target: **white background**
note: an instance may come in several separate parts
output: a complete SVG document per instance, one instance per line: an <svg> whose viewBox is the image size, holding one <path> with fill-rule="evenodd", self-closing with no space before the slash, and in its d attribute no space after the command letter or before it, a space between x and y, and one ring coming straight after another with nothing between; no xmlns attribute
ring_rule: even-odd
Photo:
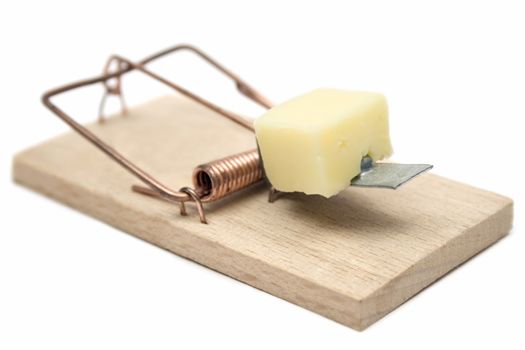
<svg viewBox="0 0 525 350"><path fill-rule="evenodd" d="M521 348L525 345L523 268L525 260L523 208L525 171L523 167L525 102L525 13L519 1L353 2L289 2L171 1L163 4L152 1L111 3L107 1L64 2L46 1L1 3L0 8L0 106L1 110L0 145L0 349L53 349L284 348L462 348ZM515 200L515 220L512 234L442 279L362 333L353 330L157 248L11 183L11 160L14 153L68 129L40 104L39 96L45 89L99 73L106 57L116 52L136 60L154 51L181 42L190 42L204 49L277 102L319 86L382 91L389 98L395 161L434 163L435 173L507 195ZM230 84L210 76L190 59L167 60L162 71L197 88L201 86L210 97L253 116L261 112L236 99ZM62 102L87 121L96 117L96 103L101 91L84 92ZM130 104L167 90L144 80L130 78L128 96Z"/></svg>

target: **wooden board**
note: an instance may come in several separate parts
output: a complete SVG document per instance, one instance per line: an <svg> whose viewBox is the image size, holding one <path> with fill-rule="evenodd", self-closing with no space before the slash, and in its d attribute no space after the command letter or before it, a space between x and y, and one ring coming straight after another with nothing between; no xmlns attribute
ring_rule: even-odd
<svg viewBox="0 0 525 350"><path fill-rule="evenodd" d="M351 188L332 199L294 194L285 196L274 203L268 203L266 187L258 186L206 207L209 225L200 224L194 208L189 204L189 217L179 217L177 206L132 192L129 187L138 181L75 133L71 132L16 155L14 162L14 178L16 182L40 192L147 241L207 266L248 284L356 329L364 329L456 266L490 245L509 232L512 224L512 200L428 173L397 190ZM253 148L255 143L252 133L191 102L170 95L133 109L128 116L113 118L103 125L92 124L92 130L173 188L190 185L191 172L197 164Z"/></svg>

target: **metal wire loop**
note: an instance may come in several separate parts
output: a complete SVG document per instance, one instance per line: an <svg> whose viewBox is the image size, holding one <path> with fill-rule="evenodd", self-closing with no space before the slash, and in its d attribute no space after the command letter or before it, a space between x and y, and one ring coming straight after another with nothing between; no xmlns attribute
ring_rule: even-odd
<svg viewBox="0 0 525 350"><path fill-rule="evenodd" d="M108 96L116 96L119 98L121 109L121 114L123 115L127 114L127 107L122 90L122 74L118 73L126 70L125 64L116 58L110 57L106 63L103 71L103 75L108 76L115 72L116 76L114 78L106 80L102 82L104 86L105 90L100 102L99 107L99 111L98 122L101 123L105 120L105 107L107 100ZM111 67L115 67L113 63L116 63L116 71ZM111 83L113 80L115 83L113 86Z"/></svg>
<svg viewBox="0 0 525 350"><path fill-rule="evenodd" d="M195 190L189 187L183 187L178 191L188 194L192 199L195 203L197 208L201 224L202 223L207 224L207 219L206 221L203 205L200 197ZM180 211L181 215L187 215L185 204L185 202L180 202Z"/></svg>
<svg viewBox="0 0 525 350"><path fill-rule="evenodd" d="M271 104L269 100L248 84L202 51L190 45L177 45L147 57L136 63L117 55L110 56L102 75L65 85L51 90L43 94L42 99L43 104L73 129L124 168L144 183L147 187L133 186L134 191L155 196L169 201L182 203L188 201L196 202L201 221L205 221L204 213L201 201L194 190L186 188L176 191L165 185L94 134L54 104L51 100L54 96L79 88L94 84L101 83L105 86L107 96L103 97L102 108L108 95L118 95L122 97L121 79L124 74L136 70L158 81L211 110L253 132L253 125L250 121L235 113L220 107L171 81L149 70L145 66L149 63L159 58L178 51L185 50L192 52L213 66L234 81L240 93L262 106L270 108ZM111 71L112 62L117 62L117 71ZM124 109L125 107L123 98L121 102ZM109 83L113 78L115 85Z"/></svg>

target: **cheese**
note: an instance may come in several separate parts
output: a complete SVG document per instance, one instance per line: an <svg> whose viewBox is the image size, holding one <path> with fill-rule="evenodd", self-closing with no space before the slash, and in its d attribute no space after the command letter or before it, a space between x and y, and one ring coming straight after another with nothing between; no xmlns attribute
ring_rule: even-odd
<svg viewBox="0 0 525 350"><path fill-rule="evenodd" d="M366 92L348 91L333 89L318 89L276 106L255 120L254 126L266 176L275 189L287 192L303 192L307 194L317 194L327 197L333 196L348 187L352 179L360 173L361 159L367 155L377 161L392 154L392 150L389 136L388 119L388 109L386 99L382 94Z"/></svg>

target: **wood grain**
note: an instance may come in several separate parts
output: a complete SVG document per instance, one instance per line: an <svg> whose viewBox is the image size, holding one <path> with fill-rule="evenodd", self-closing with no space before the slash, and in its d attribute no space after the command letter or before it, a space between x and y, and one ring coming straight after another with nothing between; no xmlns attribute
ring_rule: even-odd
<svg viewBox="0 0 525 350"><path fill-rule="evenodd" d="M274 203L268 203L266 187L258 186L206 207L209 225L200 224L194 208L189 206L189 217L180 217L176 206L132 192L129 187L138 181L75 133L68 133L18 154L14 160L14 178L16 182L49 196L140 238L260 289L356 329L364 329L450 270L490 245L510 231L512 223L512 201L505 197L431 174L424 175L396 191L373 189L350 188L332 199L296 194L287 195ZM172 96L167 96L132 109L128 116L111 118L103 125L91 124L92 130L175 189L189 184L192 170L198 164L255 147L254 136L244 129L189 101Z"/></svg>

